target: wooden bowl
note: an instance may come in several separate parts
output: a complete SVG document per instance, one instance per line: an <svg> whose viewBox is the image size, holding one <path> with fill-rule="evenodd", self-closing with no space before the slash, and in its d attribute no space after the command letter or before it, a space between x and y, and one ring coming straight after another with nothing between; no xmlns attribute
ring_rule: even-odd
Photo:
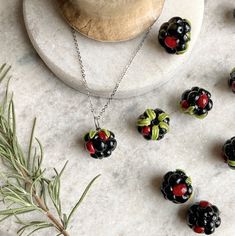
<svg viewBox="0 0 235 236"><path fill-rule="evenodd" d="M161 13L165 0L56 0L63 15L69 24L78 31L88 37L100 41L116 42L128 40L134 38L143 32L157 20Z"/></svg>

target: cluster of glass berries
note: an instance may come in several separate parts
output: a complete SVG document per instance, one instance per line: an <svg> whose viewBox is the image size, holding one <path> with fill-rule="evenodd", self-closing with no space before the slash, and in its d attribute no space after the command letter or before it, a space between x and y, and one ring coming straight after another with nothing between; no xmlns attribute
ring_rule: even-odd
<svg viewBox="0 0 235 236"><path fill-rule="evenodd" d="M191 26L190 22L186 19L183 19L179 17L174 17L169 20L169 21L164 23L161 27L159 33L158 39L160 43L165 49L168 53L175 54L182 54L187 51L189 40L190 42L191 36Z"/></svg>
<svg viewBox="0 0 235 236"><path fill-rule="evenodd" d="M84 136L85 146L91 157L98 159L109 157L115 149L117 145L117 140L116 142L115 135L111 131L104 129L100 129L96 130L92 130Z"/></svg>
<svg viewBox="0 0 235 236"><path fill-rule="evenodd" d="M216 206L206 201L201 201L191 206L188 211L187 216L187 220L188 226L194 230L194 232L201 234L203 233L207 235L209 235L215 232L215 229L219 227L221 223L220 212Z"/></svg>
<svg viewBox="0 0 235 236"><path fill-rule="evenodd" d="M180 170L175 170L177 171L171 171L165 174L163 181L161 185L161 191L166 199L171 201L177 204L184 203L190 198L193 192L191 178L186 175L184 171Z"/></svg>
<svg viewBox="0 0 235 236"><path fill-rule="evenodd" d="M151 109L147 109L142 115L140 115L137 121L137 127L138 131L142 134L145 139L150 140L159 140L163 138L165 134L169 131L169 125L170 119L168 114L167 114L163 111L159 109L154 109L156 110Z"/></svg>
<svg viewBox="0 0 235 236"><path fill-rule="evenodd" d="M194 232L208 235L214 233L215 228L219 227L221 223L220 212L216 206L206 201L200 201L199 203L195 203L188 209L187 214L187 223L189 227L193 229ZM165 174L161 186L161 191L165 199L177 204L181 204L186 202L192 197L193 191L192 183L191 178L187 176L185 172L181 170L177 170L175 171L171 171Z"/></svg>
<svg viewBox="0 0 235 236"><path fill-rule="evenodd" d="M197 87L193 87L193 88L184 92L181 97L181 101L180 103L182 111L189 114L201 119L206 117L207 116L209 111L212 109L213 105L213 103L211 99L211 94L206 90L202 88Z"/></svg>

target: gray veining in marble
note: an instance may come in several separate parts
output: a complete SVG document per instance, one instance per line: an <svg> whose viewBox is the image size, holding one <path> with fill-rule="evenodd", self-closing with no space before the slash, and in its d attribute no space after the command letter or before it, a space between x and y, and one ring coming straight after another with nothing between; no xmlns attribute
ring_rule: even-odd
<svg viewBox="0 0 235 236"><path fill-rule="evenodd" d="M32 119L37 115L38 121L36 133L45 147L45 159L44 166L48 166L48 171L50 176L53 167L61 168L66 160L70 160L63 180L64 188L62 194L64 207L68 212L88 182L96 175L102 173L101 177L93 187L74 219L70 230L72 236L188 236L196 235L186 226L184 216L186 208L195 200L206 199L217 205L222 211L222 226L216 231L215 236L230 236L235 235L234 219L235 172L229 169L220 158L221 147L225 140L235 135L235 126L234 122L235 112L234 100L235 96L227 87L227 79L230 71L235 64L234 52L235 44L235 21L232 15L235 4L233 0L207 0L204 21L201 35L187 63L185 72L178 71L173 83L169 83L160 89L154 91L143 96L126 100L115 100L105 118L104 125L115 132L119 141L118 148L110 159L99 161L88 158L81 144L81 138L84 133L91 128L91 115L87 112L88 106L86 96L77 92L66 86L51 73L36 54L27 36L22 17L22 4L20 0L4 1L0 0L0 42L1 48L0 63L7 61L13 66L11 88L14 92L18 124L18 133L24 147L26 148ZM194 199L182 206L173 204L163 199L159 190L159 186L163 173L177 168L184 169L192 178L195 191ZM136 132L135 125L136 117L147 107L159 107L171 114L171 132L159 143L147 142ZM205 120L197 120L179 112L177 104L181 94L184 90L196 85L201 86L211 91L214 104L214 108ZM0 224L0 236L15 235L17 227L12 219ZM53 231L48 230L39 234L40 236L53 235ZM98 99L96 104L101 105L104 100Z"/></svg>

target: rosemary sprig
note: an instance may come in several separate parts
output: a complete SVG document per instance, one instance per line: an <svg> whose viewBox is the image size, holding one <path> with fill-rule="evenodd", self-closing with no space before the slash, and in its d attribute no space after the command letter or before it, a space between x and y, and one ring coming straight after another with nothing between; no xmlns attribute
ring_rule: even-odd
<svg viewBox="0 0 235 236"><path fill-rule="evenodd" d="M2 162L8 169L8 173L0 173L0 179L3 184L0 187L0 194L1 200L5 205L5 209L0 209L0 223L10 217L14 216L17 220L16 222L21 226L16 234L21 235L31 235L40 230L52 227L58 232L57 236L62 235L69 236L67 229L71 219L92 185L99 175L94 178L88 185L82 195L69 214L63 213L60 194L61 184L61 178L67 164L67 161L60 172L55 169L54 168L55 176L49 179L45 175L45 169L42 168L43 154L43 149L39 140L34 137L34 132L36 123L36 119L34 120L27 154L24 153L18 141L16 133L16 122L13 98L8 99L8 83L6 91L3 101L0 105L0 158ZM42 213L43 220L25 222L20 219L20 215L31 212L38 212ZM0 68L0 83L7 77L10 67L4 64ZM33 142L35 139L39 148L33 148ZM56 212L56 216L51 213Z"/></svg>

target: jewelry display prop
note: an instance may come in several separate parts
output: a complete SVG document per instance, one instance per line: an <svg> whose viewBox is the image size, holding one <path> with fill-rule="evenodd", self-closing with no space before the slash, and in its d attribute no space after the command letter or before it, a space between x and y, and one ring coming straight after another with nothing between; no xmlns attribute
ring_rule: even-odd
<svg viewBox="0 0 235 236"><path fill-rule="evenodd" d="M174 74L187 59L198 37L202 23L204 7L204 0L190 2L186 0L180 0L176 2L172 0L166 0L163 11L159 19L154 25L143 47L129 69L128 73L116 93L115 98L126 98L140 95L148 92L168 82ZM70 27L61 16L59 9L56 6L56 2L52 0L43 0L39 1L33 0L24 0L24 14L25 24L30 38L34 47L43 60L55 75L71 87L83 93L87 92L81 80L81 72L77 62L77 57L72 40L71 30ZM88 39L78 34L78 38L81 46L81 50L84 57L84 64L87 69L89 87L91 95L102 97L109 97L123 68L128 61L132 53L142 39L143 35L135 39L126 42L118 43L103 43ZM188 51L183 55L177 57L168 55L159 44L158 39L158 34L161 24L167 21L174 16L179 16L189 19L192 24L192 37Z"/></svg>
<svg viewBox="0 0 235 236"><path fill-rule="evenodd" d="M67 22L78 31L88 37L96 40L114 42L128 40L134 38L138 35L146 30L157 20L161 13L165 0L116 0L111 2L110 0L56 0L62 14Z"/></svg>

